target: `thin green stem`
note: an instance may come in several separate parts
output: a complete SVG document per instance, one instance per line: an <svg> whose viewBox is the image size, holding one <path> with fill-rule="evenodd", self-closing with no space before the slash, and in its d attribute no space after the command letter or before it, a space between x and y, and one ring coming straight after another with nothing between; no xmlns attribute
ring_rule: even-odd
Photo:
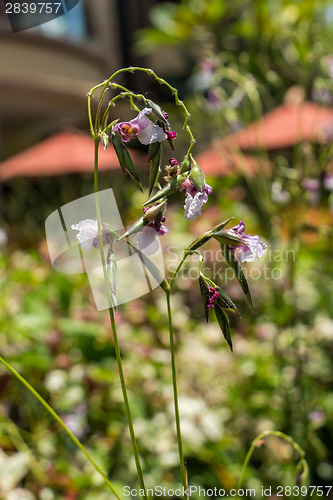
<svg viewBox="0 0 333 500"><path fill-rule="evenodd" d="M62 428L67 434L74 443L84 454L91 463L95 469L103 478L105 482L118 500L121 500L121 498L108 478L101 468L98 465L87 450L65 424L61 418L34 388L26 381L24 377L17 372L12 366L1 357L0 356L0 361L27 389L43 406Z"/></svg>
<svg viewBox="0 0 333 500"><path fill-rule="evenodd" d="M302 475L305 480L308 474L308 466L307 462L305 458L305 453L303 449L298 445L291 436L287 435L279 431L269 430L262 433L255 438L252 443L244 461L239 479L237 485L237 491L240 490L243 482L246 469L254 451L255 451L259 442L266 437L271 435L282 439L289 443L292 447L300 456L299 462L297 468L297 470L301 468Z"/></svg>
<svg viewBox="0 0 333 500"><path fill-rule="evenodd" d="M139 455L133 424L129 403L123 370L120 350L118 340L113 309L109 307L109 314L112 328L113 340L117 362L123 397L125 409L132 445L136 466L140 487L144 492L143 498L147 498L145 486L140 461Z"/></svg>
<svg viewBox="0 0 333 500"><path fill-rule="evenodd" d="M136 466L140 487L144 492L143 498L146 498L146 492L140 461L138 450L129 404L128 396L123 372L121 356L114 317L113 308L109 306L109 313L116 356L119 375L128 425L129 429ZM108 304L112 304L111 290L110 289L107 273L106 261L104 252L102 231L100 207L98 192L98 153L99 139L95 138L94 176L95 203L98 228L98 233L101 259L102 263L105 285L108 300Z"/></svg>
<svg viewBox="0 0 333 500"><path fill-rule="evenodd" d="M182 258L172 276L169 282L169 287L171 288L173 283L177 276L179 271L180 270L182 266L189 254L187 251L187 249L185 249L184 254Z"/></svg>
<svg viewBox="0 0 333 500"><path fill-rule="evenodd" d="M170 290L165 292L166 296L168 316L168 322L170 338L170 347L171 357L172 375L174 402L175 417L177 436L179 457L180 461L180 471L182 484L185 492L186 492L184 498L188 498L187 487L188 487L184 460L182 440L181 435L180 420L178 400L177 378L175 356L174 336L172 320L172 315L170 301Z"/></svg>

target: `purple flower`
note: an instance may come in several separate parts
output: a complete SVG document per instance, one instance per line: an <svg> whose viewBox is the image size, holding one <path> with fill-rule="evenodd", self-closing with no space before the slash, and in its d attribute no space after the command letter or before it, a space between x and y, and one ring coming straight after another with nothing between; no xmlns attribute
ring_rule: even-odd
<svg viewBox="0 0 333 500"><path fill-rule="evenodd" d="M191 180L187 178L181 185L180 190L182 191L186 191L186 195L184 208L185 210L184 217L190 221L191 221L198 217L202 212L202 205L208 201L208 195L210 195L212 191L212 187L207 184L206 183L203 191L199 191L199 189L195 187Z"/></svg>
<svg viewBox="0 0 333 500"><path fill-rule="evenodd" d="M136 242L139 250L144 250L145 255L149 255L154 253L159 249L159 244L156 238L158 236L162 236L170 231L168 229L163 223L165 222L165 216L161 216L149 222L136 236ZM149 208L143 208L145 214Z"/></svg>
<svg viewBox="0 0 333 500"><path fill-rule="evenodd" d="M318 179L304 178L301 182L303 188L307 190L307 191L314 192L318 190L320 186L320 183Z"/></svg>
<svg viewBox="0 0 333 500"><path fill-rule="evenodd" d="M99 248L98 224L97 220L90 219L86 219L81 221L77 224L72 224L71 227L73 230L80 231L76 236L80 243L82 247L88 250L93 247L95 248ZM111 241L110 234L106 232L102 223L102 234L103 246Z"/></svg>
<svg viewBox="0 0 333 500"><path fill-rule="evenodd" d="M234 250L235 255L238 261L242 263L245 262L251 262L263 256L267 249L267 245L259 239L259 236L253 236L244 234L245 229L245 225L242 219L239 224L231 229L243 238L244 245L236 247L229 247Z"/></svg>
<svg viewBox="0 0 333 500"><path fill-rule="evenodd" d="M116 125L112 130L112 132L119 131L122 137L122 142L127 142L131 139L137 137L141 143L146 145L157 142L161 142L167 138L167 136L163 129L157 125L154 124L146 115L152 112L152 108L144 108L134 119L128 122L121 122Z"/></svg>

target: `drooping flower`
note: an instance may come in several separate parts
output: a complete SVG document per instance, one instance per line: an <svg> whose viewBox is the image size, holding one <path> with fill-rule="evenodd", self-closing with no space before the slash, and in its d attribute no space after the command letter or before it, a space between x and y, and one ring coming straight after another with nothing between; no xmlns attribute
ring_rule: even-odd
<svg viewBox="0 0 333 500"><path fill-rule="evenodd" d="M91 219L86 219L78 222L78 224L72 224L71 227L73 230L80 231L75 235L84 249L88 250L93 247L95 248L99 248L98 224L97 220ZM103 246L111 241L111 235L107 232L102 223L102 234Z"/></svg>
<svg viewBox="0 0 333 500"><path fill-rule="evenodd" d="M165 216L158 213L156 217L149 222L140 232L136 234L136 242L139 250L144 250L144 253L148 255L156 252L159 248L159 244L157 240L157 236L162 236L167 233L169 233L169 229L164 225L165 220ZM144 206L143 210L145 215L150 211L153 213L155 206L157 209L161 206L158 203L148 208Z"/></svg>
<svg viewBox="0 0 333 500"><path fill-rule="evenodd" d="M263 256L267 249L267 245L259 239L259 235L253 236L244 234L245 229L245 225L242 219L238 225L232 228L233 232L234 231L242 237L244 244L237 247L229 247L234 250L235 255L238 261L242 263L245 262L251 262Z"/></svg>
<svg viewBox="0 0 333 500"><path fill-rule="evenodd" d="M188 177L181 185L180 190L182 191L186 191L186 195L184 208L185 210L184 217L190 221L191 221L198 217L202 212L202 205L208 201L208 195L210 195L212 191L212 187L205 183L206 184L202 192L196 187L194 185Z"/></svg>
<svg viewBox="0 0 333 500"><path fill-rule="evenodd" d="M152 112L152 108L144 108L137 116L137 117L128 122L121 122L116 125L112 130L112 132L119 131L123 142L127 142L133 138L137 138L141 143L146 145L151 144L157 142L161 142L167 138L166 134L161 127L155 124L146 116Z"/></svg>

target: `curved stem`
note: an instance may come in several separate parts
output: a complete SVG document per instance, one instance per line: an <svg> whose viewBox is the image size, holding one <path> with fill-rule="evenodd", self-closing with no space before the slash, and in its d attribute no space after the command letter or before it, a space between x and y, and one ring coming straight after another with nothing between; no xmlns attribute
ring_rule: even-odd
<svg viewBox="0 0 333 500"><path fill-rule="evenodd" d="M126 72L132 73L136 71L140 71L145 73L153 77L160 85L164 85L170 90L174 97L176 105L182 107L185 117L183 127L186 130L190 137L190 144L187 153L189 155L193 146L196 142L188 123L189 117L190 119L190 114L186 107L184 103L179 99L178 90L170 85L167 81L162 78L158 77L154 71L150 69L146 68L138 67L126 67L118 70L109 77L106 81L99 84L92 88L88 94L88 104L89 110L91 105L91 99L95 90L102 88L101 93L98 104L97 110L97 114L99 114L106 90L114 78L120 74ZM92 121L90 119L90 125L92 132L93 137L97 133L94 129L92 125ZM123 87L119 84L115 84L119 88ZM133 106L133 101L130 96L131 103ZM131 93L134 98L135 98L135 94ZM141 94L139 99L142 99ZM91 116L91 109L89 113Z"/></svg>
<svg viewBox="0 0 333 500"><path fill-rule="evenodd" d="M165 292L166 296L168 316L168 321L170 340L171 363L172 369L173 392L174 398L174 402L175 416L177 436L179 457L180 461L180 471L182 484L185 492L184 498L188 498L188 494L187 489L188 488L187 481L184 459L180 424L180 420L178 400L177 378L175 358L174 334L173 332L172 317L170 301L170 290Z"/></svg>
<svg viewBox="0 0 333 500"><path fill-rule="evenodd" d="M299 453L300 457L297 469L300 467L302 468L302 474L305 480L308 474L308 466L307 462L305 458L305 453L303 449L298 445L291 436L287 435L279 431L269 430L262 433L256 437L253 441L244 461L241 472L239 480L237 484L237 492L241 489L246 469L254 451L257 447L258 442L266 437L270 435L278 437L288 442L292 446L295 451Z"/></svg>
<svg viewBox="0 0 333 500"><path fill-rule="evenodd" d="M67 434L77 447L81 450L91 463L95 469L103 478L105 482L116 497L120 500L121 498L108 478L101 468L98 465L86 449L76 437L69 429L60 417L52 408L34 388L26 381L24 377L17 372L14 368L1 357L0 358L0 362L18 379L35 398L39 401L48 412L57 422Z"/></svg>

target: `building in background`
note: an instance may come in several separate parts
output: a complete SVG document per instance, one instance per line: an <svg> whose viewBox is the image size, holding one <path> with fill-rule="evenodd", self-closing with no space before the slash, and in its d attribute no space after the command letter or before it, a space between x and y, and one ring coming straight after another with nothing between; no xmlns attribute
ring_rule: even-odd
<svg viewBox="0 0 333 500"><path fill-rule="evenodd" d="M7 158L44 138L69 126L81 127L87 129L86 95L92 86L106 78L119 67L141 63L131 53L134 32L148 24L148 11L154 0L80 0L76 6L62 16L36 27L13 33L2 2L0 8L0 58L1 62L0 85L0 115L1 159Z"/></svg>

